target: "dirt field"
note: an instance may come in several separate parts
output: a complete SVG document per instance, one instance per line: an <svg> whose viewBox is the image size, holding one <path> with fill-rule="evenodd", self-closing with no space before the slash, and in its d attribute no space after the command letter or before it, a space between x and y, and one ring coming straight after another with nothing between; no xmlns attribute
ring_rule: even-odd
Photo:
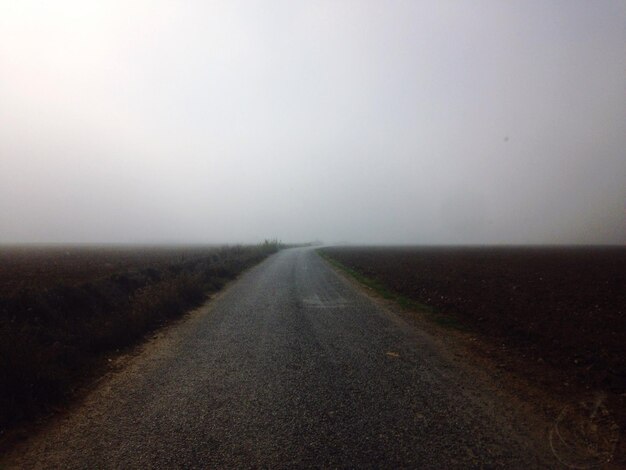
<svg viewBox="0 0 626 470"><path fill-rule="evenodd" d="M242 271L278 249L275 242L257 246L239 247L23 247L0 247L0 441L4 430L18 423L31 420L48 411L51 405L62 402L112 354L140 340L145 333L165 323L204 301L208 293L216 291Z"/></svg>
<svg viewBox="0 0 626 470"><path fill-rule="evenodd" d="M381 284L395 293L432 307L468 331L479 333L501 357L511 356L511 367L515 368L514 359L521 359L528 374L537 383L564 388L574 385L588 389L605 390L622 403L617 406L622 408L626 390L626 248L550 248L546 247L494 248L418 248L414 247L392 248L339 247L322 250L342 264Z"/></svg>
<svg viewBox="0 0 626 470"><path fill-rule="evenodd" d="M0 246L0 297L12 296L27 289L37 290L50 288L60 285L71 286L95 281L115 274L151 268L158 269L183 262L196 260L218 252L220 247L174 247L100 246L72 246L68 245L38 246L23 246Z"/></svg>

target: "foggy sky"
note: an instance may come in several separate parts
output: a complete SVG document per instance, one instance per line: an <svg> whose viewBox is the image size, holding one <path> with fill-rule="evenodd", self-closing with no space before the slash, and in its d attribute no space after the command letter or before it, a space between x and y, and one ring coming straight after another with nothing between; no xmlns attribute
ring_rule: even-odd
<svg viewBox="0 0 626 470"><path fill-rule="evenodd" d="M283 240L370 243L625 243L626 237L626 1L500 1L214 1L0 1L0 242L254 242L273 236Z"/></svg>

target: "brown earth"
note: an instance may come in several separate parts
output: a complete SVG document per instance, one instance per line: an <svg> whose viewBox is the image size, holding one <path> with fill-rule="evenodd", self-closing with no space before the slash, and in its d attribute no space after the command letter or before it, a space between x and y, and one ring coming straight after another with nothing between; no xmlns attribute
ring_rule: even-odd
<svg viewBox="0 0 626 470"><path fill-rule="evenodd" d="M402 298L407 298L433 308L432 318L455 326L477 339L474 350L493 359L497 366L512 372L537 388L549 391L553 398L591 395L606 396L612 414L622 429L626 429L626 249L620 247L333 247L322 251L342 264L374 281Z"/></svg>
<svg viewBox="0 0 626 470"><path fill-rule="evenodd" d="M148 269L160 269L183 262L196 260L219 252L220 247L200 246L193 247L183 246L178 247L158 246L124 246L106 245L102 246L76 245L9 245L0 247L0 297L4 298L18 294L26 289L39 290L55 287L59 285L74 286L106 278L115 274Z"/></svg>

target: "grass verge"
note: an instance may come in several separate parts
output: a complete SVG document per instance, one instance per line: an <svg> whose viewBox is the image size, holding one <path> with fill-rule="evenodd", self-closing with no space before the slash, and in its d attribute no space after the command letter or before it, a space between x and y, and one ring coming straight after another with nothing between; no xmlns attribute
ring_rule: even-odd
<svg viewBox="0 0 626 470"><path fill-rule="evenodd" d="M342 271L361 284L373 291L379 296L385 299L397 303L402 309L416 313L422 314L425 318L439 325L444 327L462 331L468 330L458 319L451 315L446 314L437 311L432 307L416 301L397 292L391 290L378 281L365 275L361 272L351 268L343 264L321 249L317 249L317 254L333 266Z"/></svg>

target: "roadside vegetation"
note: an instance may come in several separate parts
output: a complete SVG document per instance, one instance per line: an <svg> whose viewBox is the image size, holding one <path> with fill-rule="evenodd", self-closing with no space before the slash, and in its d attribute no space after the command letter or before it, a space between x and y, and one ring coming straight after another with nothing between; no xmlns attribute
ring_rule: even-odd
<svg viewBox="0 0 626 470"><path fill-rule="evenodd" d="M454 328L460 330L466 330L465 326L460 322L454 314L437 311L432 307L409 297L391 289L374 278L365 275L359 271L341 263L323 250L318 250L318 253L328 262L332 265L341 270L360 283L373 291L382 298L396 302L401 308L425 315L429 319L442 326Z"/></svg>
<svg viewBox="0 0 626 470"><path fill-rule="evenodd" d="M204 302L209 294L217 291L243 271L283 247L277 240L268 240L257 246L161 248L120 247L0 247L0 261L2 268L0 275L0 434L15 425L39 417L56 404L61 403L113 353L137 343L148 332Z"/></svg>

